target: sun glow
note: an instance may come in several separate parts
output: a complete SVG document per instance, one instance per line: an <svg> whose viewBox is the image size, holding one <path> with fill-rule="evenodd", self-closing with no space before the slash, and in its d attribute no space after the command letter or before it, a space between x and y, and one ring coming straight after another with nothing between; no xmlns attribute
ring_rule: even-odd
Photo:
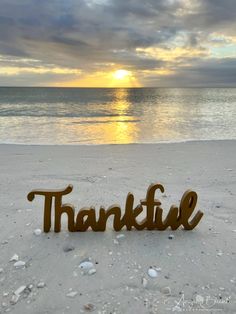
<svg viewBox="0 0 236 314"><path fill-rule="evenodd" d="M52 86L61 87L59 86L66 87L89 87L104 88L102 87L111 88L122 88L139 87L141 86L138 79L133 72L126 70L122 69L116 70L114 69L110 71L99 71L87 74L82 72L82 73L78 75L72 80L56 82L50 85Z"/></svg>
<svg viewBox="0 0 236 314"><path fill-rule="evenodd" d="M114 78L118 80L123 80L129 76L131 76L131 73L129 71L122 69L115 71L114 74Z"/></svg>

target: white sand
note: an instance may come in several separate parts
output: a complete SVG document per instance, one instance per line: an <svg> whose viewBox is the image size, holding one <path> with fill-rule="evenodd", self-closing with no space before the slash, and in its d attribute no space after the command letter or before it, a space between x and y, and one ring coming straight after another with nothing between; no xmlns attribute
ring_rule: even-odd
<svg viewBox="0 0 236 314"><path fill-rule="evenodd" d="M168 313L180 301L178 309L182 309L191 314L190 306L201 309L210 308L210 313L215 313L216 309L222 309L222 313L236 313L235 297L236 291L235 251L236 225L235 213L236 169L236 141L213 141L211 142L194 142L174 144L87 146L34 146L0 145L0 177L1 181L0 206L0 269L0 313L10 312L19 314L32 313L75 313L88 312L83 306L89 303L93 304L95 313ZM134 193L136 202L145 197L148 184L161 181L165 188L165 197L159 195L166 213L172 203L178 204L183 192L190 188L196 191L200 197L196 208L204 211L205 215L195 231L124 231L117 233L112 230L111 225L105 233L95 233L90 231L83 233L69 233L64 224L62 233L56 234L52 232L35 236L34 229L42 228L43 214L43 198L38 196L31 204L25 196L34 188L63 188L70 184L74 184L74 190L64 201L74 204L77 210L84 206L107 206L117 202L124 208L126 195L129 191ZM82 275L78 264L86 258L90 258L97 272L92 275ZM18 255L20 261L26 262L25 268L16 268L10 260L14 253ZM147 273L150 266L161 268L156 278L150 278ZM17 304L10 304L14 291L23 286L32 285L33 287L18 290L19 298L13 298ZM62 249L69 245L74 250L66 252ZM116 239L118 234L125 234L124 238ZM168 239L169 234L174 234L174 239ZM195 300L204 304L190 303Z"/></svg>

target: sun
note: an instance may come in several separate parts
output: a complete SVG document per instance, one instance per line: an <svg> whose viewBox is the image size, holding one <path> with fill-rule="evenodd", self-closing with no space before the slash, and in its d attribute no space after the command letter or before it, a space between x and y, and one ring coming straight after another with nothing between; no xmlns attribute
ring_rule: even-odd
<svg viewBox="0 0 236 314"><path fill-rule="evenodd" d="M123 80L130 76L131 74L129 71L122 69L115 71L113 76L114 76L115 79L119 80Z"/></svg>

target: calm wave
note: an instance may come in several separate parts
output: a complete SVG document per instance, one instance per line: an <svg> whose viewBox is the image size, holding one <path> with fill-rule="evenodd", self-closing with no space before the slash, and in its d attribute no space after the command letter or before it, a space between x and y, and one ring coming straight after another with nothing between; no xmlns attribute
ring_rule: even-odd
<svg viewBox="0 0 236 314"><path fill-rule="evenodd" d="M153 143L165 141L205 140L226 139L236 139L236 89L232 88L188 88L184 89L172 88L108 89L74 89L52 88L0 88L0 143L50 144L88 144L129 143Z"/></svg>

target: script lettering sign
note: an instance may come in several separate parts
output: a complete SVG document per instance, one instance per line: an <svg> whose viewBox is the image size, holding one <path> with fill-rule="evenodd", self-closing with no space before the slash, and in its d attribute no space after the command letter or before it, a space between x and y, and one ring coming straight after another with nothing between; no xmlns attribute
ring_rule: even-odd
<svg viewBox="0 0 236 314"><path fill-rule="evenodd" d="M139 204L134 207L134 194L128 193L126 200L125 208L123 216L120 206L115 204L111 206L106 210L102 205L98 212L98 217L96 217L96 212L94 207L83 207L78 213L76 217L74 205L62 203L62 197L72 192L73 186L69 184L65 189L59 190L33 190L28 195L28 200L31 201L35 198L35 195L40 195L44 197L44 232L50 232L52 223L52 210L54 214L54 232L60 232L61 228L61 215L66 212L68 219L68 230L71 232L80 232L85 231L90 228L94 231L105 231L108 218L113 214L113 227L115 231L120 231L124 226L128 230L134 228L138 230L164 230L170 227L173 231L182 226L187 230L191 230L197 226L204 214L200 211L196 212L194 216L191 218L197 203L197 193L191 190L187 190L182 196L179 207L173 204L164 220L163 215L163 211L160 200L155 198L155 194L157 190L164 194L164 188L160 183L156 183L150 185L147 191L145 199L141 200ZM146 217L141 221L137 221L138 216L144 211L146 207Z"/></svg>

